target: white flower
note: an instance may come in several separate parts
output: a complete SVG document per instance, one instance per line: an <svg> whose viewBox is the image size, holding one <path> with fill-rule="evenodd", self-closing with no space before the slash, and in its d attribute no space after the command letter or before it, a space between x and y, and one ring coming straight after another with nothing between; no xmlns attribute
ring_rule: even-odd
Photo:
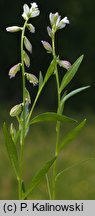
<svg viewBox="0 0 95 216"><path fill-rule="evenodd" d="M58 29L61 29L65 27L67 23L68 25L70 23L67 17L65 17L59 22L58 27Z"/></svg>
<svg viewBox="0 0 95 216"><path fill-rule="evenodd" d="M33 86L36 86L38 84L38 80L36 76L32 74L28 73L25 73L26 77L29 82L33 84Z"/></svg>
<svg viewBox="0 0 95 216"><path fill-rule="evenodd" d="M10 32L14 33L12 32L17 32L21 30L22 30L22 28L18 26L10 26L12 27L8 27L7 26L6 31Z"/></svg>
<svg viewBox="0 0 95 216"><path fill-rule="evenodd" d="M34 2L35 3L31 3L31 8L29 8L27 4L24 4L23 8L23 12L22 16L25 20L29 20L27 19L38 16L40 13L40 12L36 3Z"/></svg>
<svg viewBox="0 0 95 216"><path fill-rule="evenodd" d="M50 13L49 17L51 25L52 26L55 24L59 16L58 12L54 13L56 14Z"/></svg>
<svg viewBox="0 0 95 216"><path fill-rule="evenodd" d="M60 60L59 62L59 66L64 68L68 70L69 68L70 70L71 64L69 61L65 60Z"/></svg>
<svg viewBox="0 0 95 216"><path fill-rule="evenodd" d="M56 14L50 13L49 17L52 28L56 31L56 30L64 28L66 25L67 24L69 24L69 21L67 17L64 17L62 20L61 17L58 13L59 12L54 13Z"/></svg>
<svg viewBox="0 0 95 216"><path fill-rule="evenodd" d="M30 10L27 4L24 4L23 8L23 12L22 17L26 20L28 20L29 15L30 13L29 14Z"/></svg>
<svg viewBox="0 0 95 216"><path fill-rule="evenodd" d="M18 71L20 71L20 69L21 63L19 63L15 65L9 70L9 74L10 78L14 78Z"/></svg>
<svg viewBox="0 0 95 216"><path fill-rule="evenodd" d="M40 12L36 3L34 2L35 3L31 3L30 14L31 12L31 17L35 17L39 15L40 13Z"/></svg>

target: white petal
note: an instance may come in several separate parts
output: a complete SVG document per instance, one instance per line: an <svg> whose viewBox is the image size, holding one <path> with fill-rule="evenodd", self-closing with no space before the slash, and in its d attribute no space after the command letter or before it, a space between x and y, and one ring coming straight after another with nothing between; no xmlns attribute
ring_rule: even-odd
<svg viewBox="0 0 95 216"><path fill-rule="evenodd" d="M67 17L64 17L61 21L67 24L69 24L70 23Z"/></svg>
<svg viewBox="0 0 95 216"><path fill-rule="evenodd" d="M52 26L54 23L54 15L56 14L50 13L49 16L50 22Z"/></svg>
<svg viewBox="0 0 95 216"><path fill-rule="evenodd" d="M32 3L31 4L32 8L34 8L38 7L36 3L34 2Z"/></svg>
<svg viewBox="0 0 95 216"><path fill-rule="evenodd" d="M29 8L27 4L24 4L23 9L25 14L27 15L28 14L30 9Z"/></svg>
<svg viewBox="0 0 95 216"><path fill-rule="evenodd" d="M12 27L8 27L7 26L6 31L11 32L17 32L21 30L22 30L22 28L18 26L10 26Z"/></svg>

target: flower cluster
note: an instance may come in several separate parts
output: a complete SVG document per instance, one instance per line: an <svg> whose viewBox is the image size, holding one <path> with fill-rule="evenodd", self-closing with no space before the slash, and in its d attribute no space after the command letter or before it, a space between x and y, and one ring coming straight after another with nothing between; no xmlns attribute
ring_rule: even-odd
<svg viewBox="0 0 95 216"><path fill-rule="evenodd" d="M57 12L55 14L51 13L50 13L49 17L50 21L50 23L54 31L56 31L56 30L64 28L66 25L67 24L69 24L69 21L67 17L64 17L62 20L61 17Z"/></svg>
<svg viewBox="0 0 95 216"><path fill-rule="evenodd" d="M69 21L67 17L64 17L62 20L61 17L58 13L57 11L55 14L51 13L49 14L49 18L51 26L50 28L48 25L47 30L49 36L52 40L53 42L55 34L57 30L64 28L66 25L67 24L69 24ZM71 63L69 61L65 60L59 60L59 57L57 62L59 65L59 66L64 68L68 70L71 66ZM43 41L43 40L41 41L44 47L47 51L47 53L52 53L53 55L53 48L47 41Z"/></svg>
<svg viewBox="0 0 95 216"><path fill-rule="evenodd" d="M23 12L22 16L25 20L29 20L27 19L32 18L37 16L41 13L40 12L36 3L34 2L35 3L31 3L31 8L29 8L27 4L24 4L23 8Z"/></svg>
<svg viewBox="0 0 95 216"><path fill-rule="evenodd" d="M25 78L23 79L27 79L33 86L36 86L38 84L38 80L36 76L33 74L27 73L25 67L25 66L29 68L30 66L30 58L28 53L26 52L32 53L32 45L27 37L24 35L26 27L31 33L34 33L35 31L35 27L30 23L28 23L28 20L31 18L38 16L40 13L40 12L36 3L34 2L35 3L31 3L31 7L29 8L30 7L26 4L24 4L23 8L23 12L22 17L23 17L25 21L23 27L15 26L11 26L6 28L7 31L10 32L16 32L20 31L22 32L21 37L21 42L22 46L21 51L21 62L14 65L14 67L13 65L9 71L9 76L10 78L14 78L18 72L22 69L23 75L21 75ZM12 117L17 116L20 114L23 109L23 103L21 103L16 105L11 109L10 114ZM29 92L25 86L24 97L25 95L25 106L30 104L31 102L31 100Z"/></svg>
<svg viewBox="0 0 95 216"><path fill-rule="evenodd" d="M39 15L40 13L40 12L36 3L34 2L35 3L31 3L31 7L29 8L30 7L26 4L24 4L23 8L23 12L22 16L25 20L26 21L26 25L25 27L32 33L36 32L35 31L35 27L30 23L28 23L29 18L35 17ZM9 74L10 78L16 77L15 76L22 66L22 65L23 64L19 63L13 66L12 67L9 71ZM26 49L29 53L32 53L32 45L26 36L24 36L23 39L23 43ZM5 29L9 32L13 32L11 33L15 32L22 31L24 30L24 25L23 27L15 26L10 26L12 27L8 27ZM27 68L28 67L30 66L30 59L28 55L24 49L23 52L23 60ZM26 77L29 81L31 83L35 86L38 82L38 79L32 74L31 73L31 77L29 73L29 77L28 74ZM27 74L26 72L25 76Z"/></svg>

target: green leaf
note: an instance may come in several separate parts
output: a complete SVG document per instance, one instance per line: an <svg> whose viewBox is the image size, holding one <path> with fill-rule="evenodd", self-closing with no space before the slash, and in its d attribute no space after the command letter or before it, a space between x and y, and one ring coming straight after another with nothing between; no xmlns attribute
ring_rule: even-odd
<svg viewBox="0 0 95 216"><path fill-rule="evenodd" d="M39 89L40 89L43 83L43 77L41 72L40 70L39 77Z"/></svg>
<svg viewBox="0 0 95 216"><path fill-rule="evenodd" d="M65 145L66 145L75 139L84 126L86 122L86 119L84 119L79 125L70 131L70 132L66 134L62 141L60 146L59 147L59 152L63 149Z"/></svg>
<svg viewBox="0 0 95 216"><path fill-rule="evenodd" d="M31 182L27 190L26 191L26 192L23 197L23 199L27 197L33 190L43 179L50 168L53 164L54 162L57 158L58 157L55 157L51 160L50 160L46 163L45 164L35 176L33 177Z"/></svg>
<svg viewBox="0 0 95 216"><path fill-rule="evenodd" d="M32 124L40 122L56 121L67 122L71 122L72 123L77 121L64 115L62 115L52 112L47 112L42 114L41 114L33 118L30 122L30 124Z"/></svg>
<svg viewBox="0 0 95 216"><path fill-rule="evenodd" d="M70 68L64 76L61 83L60 90L60 94L62 91L68 84L73 78L75 75L83 59L83 55L81 55Z"/></svg>
<svg viewBox="0 0 95 216"><path fill-rule="evenodd" d="M46 83L52 74L53 74L56 63L56 59L52 60L52 61L46 73L44 80L44 85Z"/></svg>
<svg viewBox="0 0 95 216"><path fill-rule="evenodd" d="M60 103L61 111L63 107L65 102L71 97L77 94L78 93L79 93L84 90L90 87L91 86L85 86L87 87L82 87L74 90L67 94L63 95L63 96L61 100L61 105Z"/></svg>
<svg viewBox="0 0 95 216"><path fill-rule="evenodd" d="M12 139L7 127L6 123L4 123L3 128L4 135L5 139L5 144L9 157L13 168L16 174L17 178L19 178L19 172L18 157L16 147Z"/></svg>
<svg viewBox="0 0 95 216"><path fill-rule="evenodd" d="M56 175L56 180L55 178L56 182L58 178L63 174L64 174L64 172L68 171L74 168L83 164L84 163L90 161L88 160L93 160L94 159L95 161L95 158L87 158L89 159L84 160L73 165L66 168L61 171Z"/></svg>
<svg viewBox="0 0 95 216"><path fill-rule="evenodd" d="M90 87L91 86L85 86L87 87L82 87L74 90L69 93L62 98L64 99L60 102L63 103L69 99L71 97L78 93L79 93L84 90Z"/></svg>

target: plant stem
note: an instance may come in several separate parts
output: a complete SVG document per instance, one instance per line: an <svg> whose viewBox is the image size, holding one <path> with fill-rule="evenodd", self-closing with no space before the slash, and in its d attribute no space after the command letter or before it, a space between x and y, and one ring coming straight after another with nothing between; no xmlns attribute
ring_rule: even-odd
<svg viewBox="0 0 95 216"><path fill-rule="evenodd" d="M46 173L46 179L48 191L49 196L50 200L52 199L50 187L48 176Z"/></svg>
<svg viewBox="0 0 95 216"><path fill-rule="evenodd" d="M44 86L45 85L42 85L37 94L31 109L28 117L27 123L27 125L30 119L36 104L42 90Z"/></svg>
<svg viewBox="0 0 95 216"><path fill-rule="evenodd" d="M52 198L54 201L56 194L56 182L57 168L57 161L55 161L53 167L53 183L52 181L53 185L52 194ZM55 156L58 156L58 148L59 142L60 128L60 123L61 122L57 121L56 126L56 143L55 152ZM60 98L59 83L59 78L58 73L57 62L55 68L55 73L57 86L58 100L58 106L57 113L59 113L60 102ZM56 56L55 49L55 33L52 38L52 44L53 54L53 58L57 57Z"/></svg>
<svg viewBox="0 0 95 216"><path fill-rule="evenodd" d="M22 199L22 181L23 165L23 156L24 150L25 134L25 70L24 63L23 48L24 36L25 30L27 23L27 21L25 21L22 32L21 39L21 57L22 73L22 78L23 94L23 116L22 135L21 141L20 145L21 143L20 156L20 173L19 188L19 199Z"/></svg>

